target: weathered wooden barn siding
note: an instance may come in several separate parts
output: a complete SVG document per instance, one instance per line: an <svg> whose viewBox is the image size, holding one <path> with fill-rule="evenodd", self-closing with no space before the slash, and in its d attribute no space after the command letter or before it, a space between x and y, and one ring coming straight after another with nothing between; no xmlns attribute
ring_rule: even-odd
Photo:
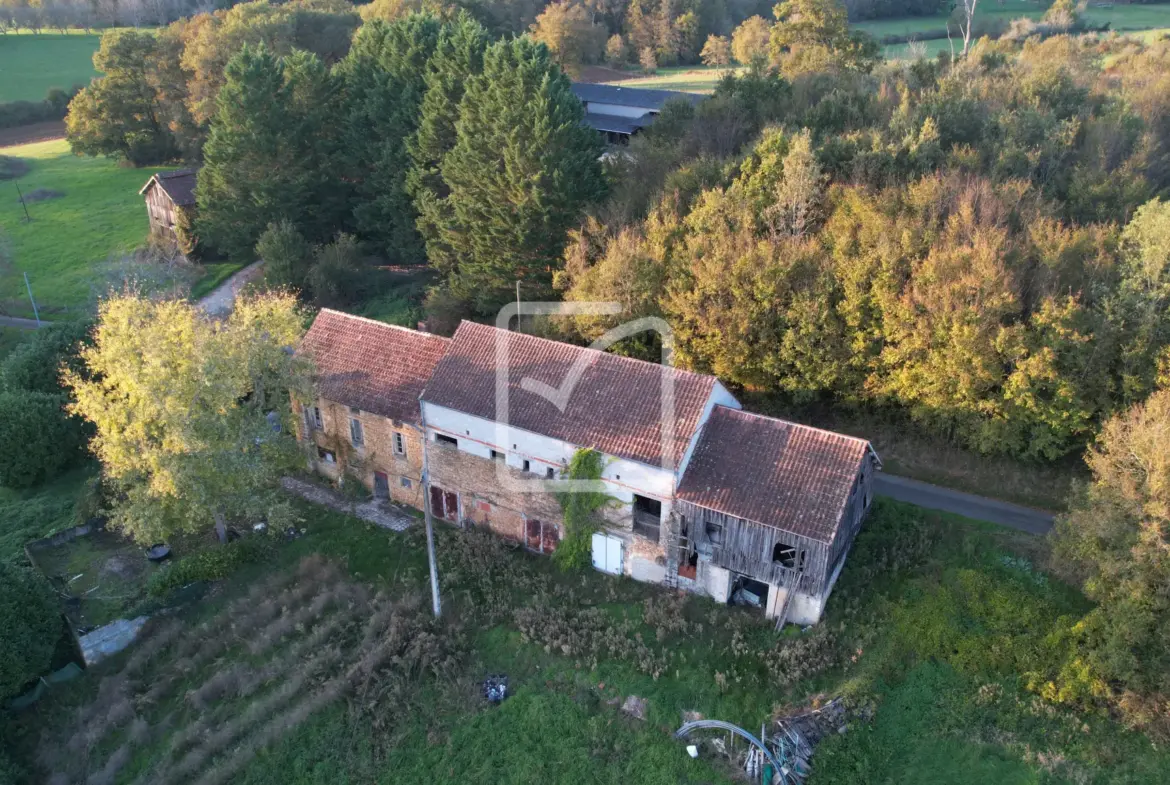
<svg viewBox="0 0 1170 785"><path fill-rule="evenodd" d="M691 504L680 500L675 500L675 511L688 519L690 535L698 551L711 553L710 561L716 565L774 585L797 586L798 590L819 595L825 581L829 559L829 544ZM772 561L773 548L779 542L805 552L804 570L799 571L785 567ZM709 540L706 526L708 522L722 524L723 530L722 545L717 545Z"/></svg>
<svg viewBox="0 0 1170 785"><path fill-rule="evenodd" d="M173 202L163 189L155 181L147 191L145 198L152 232L173 232L176 220L175 207Z"/></svg>
<svg viewBox="0 0 1170 785"><path fill-rule="evenodd" d="M872 485L876 464L876 457L871 452L865 460L833 542L829 551L826 576L831 576L841 558L848 552L859 530L873 495Z"/></svg>

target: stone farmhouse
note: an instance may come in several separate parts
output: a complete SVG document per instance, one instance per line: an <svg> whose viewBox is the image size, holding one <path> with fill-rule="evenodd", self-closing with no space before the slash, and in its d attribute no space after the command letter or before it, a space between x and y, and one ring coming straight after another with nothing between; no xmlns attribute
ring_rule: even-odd
<svg viewBox="0 0 1170 785"><path fill-rule="evenodd" d="M881 464L867 441L743 411L738 401L716 378L465 321L449 339L323 309L298 349L317 364L316 402L293 405L312 468L333 479L357 478L378 497L421 509L428 503L434 516L460 526L483 526L538 553L553 552L562 536L564 516L552 490L578 449L591 448L604 455L602 482L615 502L602 510L602 529L592 536L592 564L599 570L761 607L769 618L803 624L817 623L872 499L872 477Z"/></svg>

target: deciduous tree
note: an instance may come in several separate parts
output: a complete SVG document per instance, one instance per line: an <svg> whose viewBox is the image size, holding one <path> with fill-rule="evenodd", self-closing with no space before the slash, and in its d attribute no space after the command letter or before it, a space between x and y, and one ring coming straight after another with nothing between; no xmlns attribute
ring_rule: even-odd
<svg viewBox="0 0 1170 785"><path fill-rule="evenodd" d="M708 66L725 66L730 64L731 58L731 46L727 37L711 34L707 39L700 54L702 62Z"/></svg>
<svg viewBox="0 0 1170 785"><path fill-rule="evenodd" d="M288 394L308 395L308 367L291 352L303 332L303 320L291 293L240 298L226 321L212 321L187 301L147 299L130 293L111 296L100 305L93 345L82 352L86 375L70 372L65 378L76 399L70 410L92 423L97 432L90 446L118 492L110 523L141 543L159 542L182 532L197 532L215 525L221 536L229 523L249 525L265 519L273 530L281 530L295 519L291 508L277 487L280 476L301 463L302 456L291 434Z"/></svg>

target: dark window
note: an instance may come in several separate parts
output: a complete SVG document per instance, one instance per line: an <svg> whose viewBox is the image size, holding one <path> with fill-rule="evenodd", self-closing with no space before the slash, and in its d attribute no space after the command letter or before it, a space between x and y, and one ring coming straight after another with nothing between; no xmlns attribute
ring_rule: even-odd
<svg viewBox="0 0 1170 785"><path fill-rule="evenodd" d="M457 438L441 434L436 434L435 441L439 444L447 446L456 447L458 446L458 442Z"/></svg>
<svg viewBox="0 0 1170 785"><path fill-rule="evenodd" d="M530 472L531 468L529 460L525 459L523 462L522 467L524 472Z"/></svg>
<svg viewBox="0 0 1170 785"><path fill-rule="evenodd" d="M506 453L492 449L490 452L491 459L496 461L505 462L506 460Z"/></svg>
<svg viewBox="0 0 1170 785"><path fill-rule="evenodd" d="M364 434L361 421L355 418L350 418L351 443L358 448L364 445Z"/></svg>
<svg viewBox="0 0 1170 785"><path fill-rule="evenodd" d="M790 569L802 570L804 565L804 553L798 550L794 547L778 541L773 548L772 561Z"/></svg>
<svg viewBox="0 0 1170 785"><path fill-rule="evenodd" d="M713 521L707 521L705 524L705 532L708 540L712 545L721 546L723 542L723 527L721 523Z"/></svg>
<svg viewBox="0 0 1170 785"><path fill-rule="evenodd" d="M408 489L412 488L412 482L410 478L405 477L401 477L400 480L401 487Z"/></svg>
<svg viewBox="0 0 1170 785"><path fill-rule="evenodd" d="M320 447L317 448L319 459L328 464L336 464L336 459L333 452Z"/></svg>
<svg viewBox="0 0 1170 785"><path fill-rule="evenodd" d="M554 468L550 467L546 469L546 478L550 480L554 479L555 473Z"/></svg>
<svg viewBox="0 0 1170 785"><path fill-rule="evenodd" d="M635 494L633 506L633 530L635 534L655 542L659 541L660 533L662 506L660 501L641 496Z"/></svg>
<svg viewBox="0 0 1170 785"><path fill-rule="evenodd" d="M304 407L305 420L308 430L323 430L323 424L322 413L318 406L310 406Z"/></svg>

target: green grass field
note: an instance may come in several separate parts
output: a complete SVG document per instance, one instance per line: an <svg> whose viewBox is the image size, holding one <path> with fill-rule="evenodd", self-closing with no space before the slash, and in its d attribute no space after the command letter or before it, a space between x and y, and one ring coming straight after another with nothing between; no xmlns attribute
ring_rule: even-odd
<svg viewBox="0 0 1170 785"><path fill-rule="evenodd" d="M1044 541L978 523L881 500L860 536L820 628L777 633L754 613L591 572L560 574L547 558L512 549L482 533L440 527L436 534L444 596L444 624L421 630L429 605L424 538L419 525L400 535L315 507L303 506L305 536L280 547L274 563L246 568L208 601L169 622L172 644L145 639L124 655L61 687L6 729L26 762L47 729L41 757L81 782L104 770L103 782L178 781L286 785L347 782L602 783L640 784L733 782L716 762L692 761L670 736L685 709L755 728L779 706L804 706L810 695L848 695L866 716L819 748L810 785L938 785L1117 783L1160 785L1170 780L1170 754L1104 716L1048 703L1025 688L1024 670L1049 667L1088 605L1082 596L1043 571ZM363 582L405 610L386 630L370 637L370 595L353 588ZM511 697L497 708L479 696L478 682L493 672L508 674ZM355 678L378 640L400 653L368 677ZM629 719L617 709L629 694L649 701L645 721ZM342 566L340 574L319 562L296 566L313 553ZM66 754L79 743L88 756ZM836 635L840 649L821 647Z"/></svg>
<svg viewBox="0 0 1170 785"><path fill-rule="evenodd" d="M1118 31L1137 31L1170 26L1170 4L1152 4L1148 5L1115 5L1111 7L1088 7L1084 13L1085 20L1094 25L1110 23L1110 29ZM945 29L947 14L940 14L936 16L873 20L858 23L854 26L878 38L890 35L910 35ZM977 17L987 19L1001 19L1008 23L1013 19L1023 17L1038 19L1044 15L1046 6L1026 0L1006 0L1002 3L982 3L978 8Z"/></svg>
<svg viewBox="0 0 1170 785"><path fill-rule="evenodd" d="M107 260L111 254L140 245L148 230L147 215L138 191L151 172L121 167L109 159L72 156L64 140L1 148L0 155L19 157L30 165L29 171L15 181L0 182L0 230L5 235L9 258L0 269L0 311L15 316L32 316L22 273L27 272L43 318L65 318L91 301L92 287L97 283L96 265ZM17 186L26 196L42 188L60 192L62 196L27 205L32 221L27 223L17 195Z"/></svg>
<svg viewBox="0 0 1170 785"><path fill-rule="evenodd" d="M51 88L69 89L75 85L86 85L96 73L91 60L98 47L100 35L45 33L38 34L0 34L0 102L23 100L40 101Z"/></svg>
<svg viewBox="0 0 1170 785"><path fill-rule="evenodd" d="M635 78L611 83L631 87L638 87L700 93L711 93L724 74L739 69L729 68L694 66L681 66L683 67L659 68L657 74L653 76Z"/></svg>

